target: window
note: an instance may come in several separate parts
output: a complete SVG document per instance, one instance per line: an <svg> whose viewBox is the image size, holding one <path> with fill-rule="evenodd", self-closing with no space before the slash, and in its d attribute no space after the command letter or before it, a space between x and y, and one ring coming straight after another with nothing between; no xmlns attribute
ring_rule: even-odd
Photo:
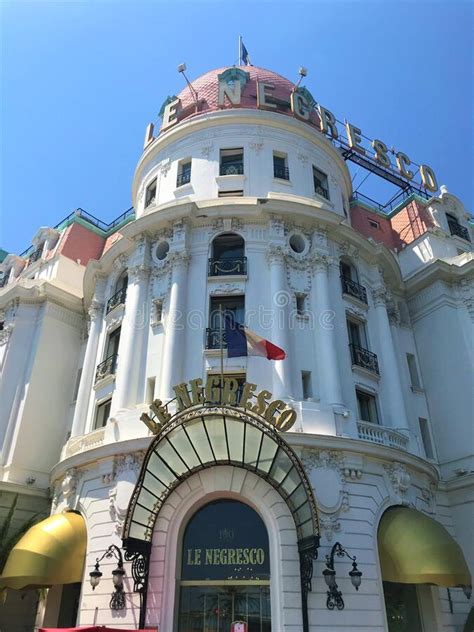
<svg viewBox="0 0 474 632"><path fill-rule="evenodd" d="M247 259L244 255L245 251L245 243L243 238L239 235L232 233L218 235L212 242L212 256L209 261L209 265L208 276L243 275L247 274Z"/></svg>
<svg viewBox="0 0 474 632"><path fill-rule="evenodd" d="M446 213L446 217L449 229L451 234L462 238L468 241L470 241L469 231L466 227L460 224L456 216L452 215L453 214Z"/></svg>
<svg viewBox="0 0 474 632"><path fill-rule="evenodd" d="M147 186L146 190L145 199L145 208L146 208L153 203L154 203L156 196L157 184L157 180L156 178Z"/></svg>
<svg viewBox="0 0 474 632"><path fill-rule="evenodd" d="M414 355L410 353L406 353L407 362L410 375L412 389L417 390L421 390L422 388L417 367L416 360Z"/></svg>
<svg viewBox="0 0 474 632"><path fill-rule="evenodd" d="M347 324L349 340L350 344L366 349L367 347L367 342L365 329L365 325L360 321L353 319L347 318Z"/></svg>
<svg viewBox="0 0 474 632"><path fill-rule="evenodd" d="M115 285L113 294L112 295L107 302L106 313L108 313L117 306L125 303L128 284L128 274L127 269L120 274Z"/></svg>
<svg viewBox="0 0 474 632"><path fill-rule="evenodd" d="M357 272L354 266L347 260L341 259L340 264L340 275L346 279L351 280L357 282L358 280Z"/></svg>
<svg viewBox="0 0 474 632"><path fill-rule="evenodd" d="M243 324L245 320L245 298L242 294L241 296L234 296L230 297L216 296L211 297L210 303L209 326L207 330L207 349L219 349L220 345L221 327L223 337L224 347L225 349L225 341L224 324L221 320L221 315L229 315L237 322Z"/></svg>
<svg viewBox="0 0 474 632"><path fill-rule="evenodd" d="M380 227L380 225L378 221L368 218L368 222L371 227L377 229L381 228Z"/></svg>
<svg viewBox="0 0 474 632"><path fill-rule="evenodd" d="M105 347L104 360L97 366L96 371L95 380L96 382L109 376L113 376L116 371L117 358L120 336L120 327L118 327L108 336Z"/></svg>
<svg viewBox="0 0 474 632"><path fill-rule="evenodd" d="M306 312L306 294L296 294L295 299L296 297L296 307L297 315L300 316L304 316Z"/></svg>
<svg viewBox="0 0 474 632"><path fill-rule="evenodd" d="M191 179L191 160L181 161L178 165L177 187L179 187L189 183Z"/></svg>
<svg viewBox="0 0 474 632"><path fill-rule="evenodd" d="M121 330L120 326L113 331L113 332L109 334L107 341L105 358L108 358L112 356L117 355L119 345Z"/></svg>
<svg viewBox="0 0 474 632"><path fill-rule="evenodd" d="M325 174L314 166L313 167L313 174L314 190L317 194L322 196L329 201L329 195L328 178L326 174Z"/></svg>
<svg viewBox="0 0 474 632"><path fill-rule="evenodd" d="M153 310L152 308L151 323L152 326L156 326L162 322L163 314L163 301L160 297L156 299L153 299L152 304Z"/></svg>
<svg viewBox="0 0 474 632"><path fill-rule="evenodd" d="M111 403L111 398L110 398L97 405L94 425L94 429L98 429L104 427L106 424L110 415Z"/></svg>
<svg viewBox="0 0 474 632"><path fill-rule="evenodd" d="M285 154L274 152L273 155L273 161L274 177L280 179L289 180L289 171L288 166L287 155Z"/></svg>
<svg viewBox="0 0 474 632"><path fill-rule="evenodd" d="M231 175L241 175L244 173L243 156L243 148L237 148L233 149L220 149L220 176Z"/></svg>
<svg viewBox="0 0 474 632"><path fill-rule="evenodd" d="M218 197L220 198L239 197L243 197L244 193L243 190L230 190L228 191L219 191L218 193Z"/></svg>
<svg viewBox="0 0 474 632"><path fill-rule="evenodd" d="M432 439L428 419L419 417L419 422L420 432L425 454L426 458L431 459L435 458Z"/></svg>
<svg viewBox="0 0 474 632"><path fill-rule="evenodd" d="M303 400L311 399L313 395L312 390L311 371L301 371Z"/></svg>
<svg viewBox="0 0 474 632"><path fill-rule="evenodd" d="M5 286L8 282L11 273L11 269L10 269L3 272L0 278L0 288Z"/></svg>
<svg viewBox="0 0 474 632"><path fill-rule="evenodd" d="M357 398L359 419L368 422L378 424L379 422L377 407L376 397L373 395L361 390L356 389L356 394Z"/></svg>

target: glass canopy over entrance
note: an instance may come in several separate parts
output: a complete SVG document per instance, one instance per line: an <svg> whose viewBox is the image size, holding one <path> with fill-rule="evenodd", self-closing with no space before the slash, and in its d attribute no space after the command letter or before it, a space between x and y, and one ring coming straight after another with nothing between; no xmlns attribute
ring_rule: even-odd
<svg viewBox="0 0 474 632"><path fill-rule="evenodd" d="M160 428L145 457L139 477L130 502L124 527L123 542L127 559L133 561L132 572L142 598L140 622L144 623L149 558L155 522L162 507L174 489L196 472L219 465L230 465L250 471L268 482L283 498L293 517L297 535L300 564L303 628L304 632L308 630L307 594L311 589L313 566L319 544L319 526L316 504L311 486L299 458L270 421L253 411L235 406L202 404L193 406L177 413ZM261 632L266 630L269 608L269 579L259 576L257 584L251 584L255 577L232 578L231 589L220 577L216 588L209 592L209 587L182 584L181 600L183 617L192 616L198 609L209 630L220 632L225 616L235 616L247 603L249 621L258 618ZM209 617L209 609L221 613L219 620ZM246 563L246 557L238 561L235 557L235 564Z"/></svg>

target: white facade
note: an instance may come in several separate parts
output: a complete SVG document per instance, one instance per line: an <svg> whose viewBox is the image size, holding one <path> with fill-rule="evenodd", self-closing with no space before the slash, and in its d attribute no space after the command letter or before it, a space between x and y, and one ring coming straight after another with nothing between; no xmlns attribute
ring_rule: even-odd
<svg viewBox="0 0 474 632"><path fill-rule="evenodd" d="M304 122L280 113L242 107L195 115L166 130L144 149L132 184L136 219L119 229L122 236L84 270L83 294L78 282L85 267L60 258L30 282L23 272L0 290L0 307L6 310L2 339L3 483L25 484L30 475L33 487L52 489L52 514L68 508L81 512L87 525L88 547L77 625L139 626L139 605L127 563L127 608L115 613L108 606L111 584L105 580L113 562L101 564L104 578L94 593L86 581L96 559L112 543L119 545L126 513L151 434L139 418L155 399L173 399L173 385L220 372L220 351L205 346L212 299L220 297L243 300L247 327L286 350L286 360L273 362L257 357L224 358L224 373L241 375L297 410L297 423L284 437L303 463L318 505L321 539L308 605L310 632L333 630L388 630L377 544L377 530L384 511L395 504L413 507L439 521L459 543L473 573L474 559L470 525L474 524L474 491L471 388L472 383L473 259L469 240L450 234L445 212L458 217L461 225L470 230L461 202L445 191L427 204L438 228L426 232L397 253L352 227L348 204L352 194L349 171L339 152L322 134ZM146 624L163 632L176 632L180 547L186 523L198 508L219 497L240 499L260 513L269 533L271 564L270 582L272 631L302 631L301 587L295 525L289 508L275 490L257 475L227 464L191 475L164 503L155 526L150 564ZM423 630L461 631L470 607L461 589L420 586L417 593ZM324 558L337 540L355 556L364 578L357 594L345 577L347 561L337 563L338 582L346 603L343 611L328 611L323 577ZM246 274L208 275L214 238L231 233L245 240ZM220 150L243 149L243 174L220 175ZM352 266L358 285L366 289L366 302L342 289L340 261ZM314 190L313 167L327 175L328 199ZM274 154L284 158L290 179L274 178ZM191 162L190 182L176 186L183 162ZM367 396L374 418L364 419L357 393ZM108 300L118 292L127 273L126 295L113 307ZM54 621L52 601L46 604L45 625ZM147 200L147 190L156 181L154 200ZM77 397L73 402L74 384L80 369ZM103 427L99 416L110 399ZM358 331L351 334L348 319Z"/></svg>

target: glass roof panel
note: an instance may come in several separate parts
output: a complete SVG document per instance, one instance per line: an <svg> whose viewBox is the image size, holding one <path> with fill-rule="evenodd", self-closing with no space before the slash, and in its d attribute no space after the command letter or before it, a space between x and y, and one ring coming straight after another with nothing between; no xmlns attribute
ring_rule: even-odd
<svg viewBox="0 0 474 632"><path fill-rule="evenodd" d="M300 475L294 466L288 475L283 481L281 485L281 488L284 494L290 495L296 488L300 484L301 480Z"/></svg>
<svg viewBox="0 0 474 632"><path fill-rule="evenodd" d="M230 456L231 460L235 461L242 462L243 452L243 447L244 429L245 423L235 419L230 418L226 418L226 425Z"/></svg>
<svg viewBox="0 0 474 632"><path fill-rule="evenodd" d="M245 442L245 463L251 466L256 467L262 435L262 431L259 429L247 423Z"/></svg>
<svg viewBox="0 0 474 632"><path fill-rule="evenodd" d="M226 439L223 420L222 416L214 416L210 417L205 417L205 423L211 442L216 461L223 461L228 460L228 456Z"/></svg>
<svg viewBox="0 0 474 632"><path fill-rule="evenodd" d="M175 475L165 464L157 455L154 451L150 456L148 464L148 469L167 486L171 486L176 479ZM147 485L150 489L155 490ZM156 449L160 449L158 445Z"/></svg>
<svg viewBox="0 0 474 632"><path fill-rule="evenodd" d="M260 453L260 456L258 464L258 470L267 473L272 465L273 459L278 448L278 446L273 439L266 435L264 435L263 441Z"/></svg>
<svg viewBox="0 0 474 632"><path fill-rule="evenodd" d="M173 448L171 444L165 439L158 444L156 451L159 455L166 463L179 477L188 472L188 468L185 465L180 457Z"/></svg>
<svg viewBox="0 0 474 632"><path fill-rule="evenodd" d="M200 463L192 446L182 426L170 432L167 437L170 442L187 465L189 469L193 469L199 466Z"/></svg>
<svg viewBox="0 0 474 632"><path fill-rule="evenodd" d="M214 459L207 436L205 432L204 426L201 418L193 420L186 424L186 430L190 439L200 458L203 463L206 463L214 461Z"/></svg>
<svg viewBox="0 0 474 632"><path fill-rule="evenodd" d="M275 482L280 483L285 477L292 468L292 463L288 456L284 451L280 449L275 459L270 471L269 475Z"/></svg>
<svg viewBox="0 0 474 632"><path fill-rule="evenodd" d="M163 497L167 490L164 484L161 482L154 476L149 472L147 472L144 477L143 484L149 490L154 494L160 498Z"/></svg>

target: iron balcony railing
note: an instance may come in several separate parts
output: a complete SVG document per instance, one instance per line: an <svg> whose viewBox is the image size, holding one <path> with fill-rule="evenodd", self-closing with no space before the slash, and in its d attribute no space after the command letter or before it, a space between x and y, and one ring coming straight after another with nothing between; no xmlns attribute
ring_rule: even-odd
<svg viewBox="0 0 474 632"><path fill-rule="evenodd" d="M10 274L6 274L0 278L0 288L2 288L8 283L9 275Z"/></svg>
<svg viewBox="0 0 474 632"><path fill-rule="evenodd" d="M43 246L41 246L38 248L30 254L28 259L27 266L28 267L29 266L40 259L42 254L43 248Z"/></svg>
<svg viewBox="0 0 474 632"><path fill-rule="evenodd" d="M350 343L349 346L350 347L352 364L361 367L379 375L379 368L377 355L362 347L356 344Z"/></svg>
<svg viewBox="0 0 474 632"><path fill-rule="evenodd" d="M285 167L282 167L274 166L274 177L280 179L289 180L289 169Z"/></svg>
<svg viewBox="0 0 474 632"><path fill-rule="evenodd" d="M179 187L189 183L191 179L191 171L185 171L177 175L177 187Z"/></svg>
<svg viewBox="0 0 474 632"><path fill-rule="evenodd" d="M107 314L113 309L119 305L125 304L127 288L123 287L120 289L108 299L107 303L106 312Z"/></svg>
<svg viewBox="0 0 474 632"><path fill-rule="evenodd" d="M451 235L455 235L464 239L471 242L468 229L457 222L452 220L448 220L448 223Z"/></svg>
<svg viewBox="0 0 474 632"><path fill-rule="evenodd" d="M206 349L220 349L221 332L221 328L206 328ZM225 332L222 333L223 348L226 349L227 347Z"/></svg>
<svg viewBox="0 0 474 632"><path fill-rule="evenodd" d="M368 303L367 298L367 293L365 287L364 287L351 279L343 275L340 276L341 280L342 290L344 294L347 294L356 298L366 304Z"/></svg>
<svg viewBox="0 0 474 632"><path fill-rule="evenodd" d="M95 383L102 379L110 375L114 375L116 370L117 360L118 354L113 354L107 358L97 366L95 376Z"/></svg>
<svg viewBox="0 0 474 632"><path fill-rule="evenodd" d="M220 165L220 176L231 175L242 175L244 172L244 168L243 161L238 161L230 163L224 163Z"/></svg>
<svg viewBox="0 0 474 632"><path fill-rule="evenodd" d="M315 191L315 192L323 197L328 200L329 200L329 194L328 190L324 188L315 182L315 187L314 185Z"/></svg>
<svg viewBox="0 0 474 632"><path fill-rule="evenodd" d="M221 258L210 258L208 261L208 276L242 275L247 275L247 257L243 257Z"/></svg>

